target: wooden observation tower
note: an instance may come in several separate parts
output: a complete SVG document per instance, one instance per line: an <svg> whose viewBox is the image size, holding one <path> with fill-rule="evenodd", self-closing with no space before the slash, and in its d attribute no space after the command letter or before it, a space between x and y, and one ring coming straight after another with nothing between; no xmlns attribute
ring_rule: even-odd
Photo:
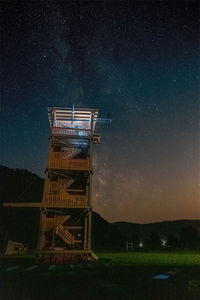
<svg viewBox="0 0 200 300"><path fill-rule="evenodd" d="M95 134L95 127L97 122L110 122L110 119L98 119L98 109L80 108L73 108L57 107L48 107L48 113L50 128L50 142L42 203L5 203L4 206L27 207L40 207L40 223L37 248L36 252L39 260L49 263L63 263L79 261L88 261L97 259L91 248L91 239L92 197L93 152L93 145L100 144L100 135Z"/></svg>

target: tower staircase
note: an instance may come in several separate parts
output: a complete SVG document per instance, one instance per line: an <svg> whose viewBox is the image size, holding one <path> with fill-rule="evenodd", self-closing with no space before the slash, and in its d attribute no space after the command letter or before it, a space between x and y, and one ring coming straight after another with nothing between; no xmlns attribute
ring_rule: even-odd
<svg viewBox="0 0 200 300"><path fill-rule="evenodd" d="M62 224L58 222L58 224L56 228L56 234L67 244L71 246L75 245L74 244L74 237Z"/></svg>
<svg viewBox="0 0 200 300"><path fill-rule="evenodd" d="M65 159L69 159L73 158L81 152L81 149L77 148L69 147L65 146L61 148L61 151L65 153L64 154L63 158Z"/></svg>
<svg viewBox="0 0 200 300"><path fill-rule="evenodd" d="M67 187L68 188L73 182L74 184L74 180L69 178L70 179L62 178L58 180L58 184L60 191L65 191Z"/></svg>

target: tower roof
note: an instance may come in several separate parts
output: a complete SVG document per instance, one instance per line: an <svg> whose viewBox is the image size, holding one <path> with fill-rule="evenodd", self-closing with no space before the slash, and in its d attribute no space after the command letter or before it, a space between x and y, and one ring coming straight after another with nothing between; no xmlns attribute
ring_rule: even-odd
<svg viewBox="0 0 200 300"><path fill-rule="evenodd" d="M84 108L77 108L73 107L48 107L48 115L50 126L51 127L73 128L76 129L89 129L87 130L93 129L93 132L94 131L98 115L98 109Z"/></svg>

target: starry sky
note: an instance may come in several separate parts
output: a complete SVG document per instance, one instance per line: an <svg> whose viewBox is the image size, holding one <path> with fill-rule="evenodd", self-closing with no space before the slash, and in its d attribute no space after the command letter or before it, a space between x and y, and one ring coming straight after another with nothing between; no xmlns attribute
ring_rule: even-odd
<svg viewBox="0 0 200 300"><path fill-rule="evenodd" d="M199 180L199 92L198 87L199 79L198 58L199 46L198 1L190 1L59 1L1 1L1 96L0 143L1 159L0 163L11 168L24 168L43 177L47 159L49 127L47 115L47 106L74 106L99 108L101 117L109 113L112 117L112 123L98 125L97 130L102 136L102 144L95 147L94 166L93 208L109 221L128 221L142 223L180 219L200 219Z"/></svg>

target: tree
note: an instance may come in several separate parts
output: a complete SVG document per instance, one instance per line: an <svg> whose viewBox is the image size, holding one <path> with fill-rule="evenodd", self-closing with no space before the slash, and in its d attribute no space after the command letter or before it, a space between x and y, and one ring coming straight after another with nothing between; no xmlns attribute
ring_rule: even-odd
<svg viewBox="0 0 200 300"><path fill-rule="evenodd" d="M198 232L196 228L189 226L187 227L181 228L180 237L180 243L182 248L196 248L198 245Z"/></svg>
<svg viewBox="0 0 200 300"><path fill-rule="evenodd" d="M153 232L151 235L151 242L152 246L158 248L156 247L161 247L161 241L160 236L158 232Z"/></svg>
<svg viewBox="0 0 200 300"><path fill-rule="evenodd" d="M175 237L177 236L173 234L169 234L167 238L167 244L165 244L169 247L173 248L177 248L179 245L179 241L177 237Z"/></svg>
<svg viewBox="0 0 200 300"><path fill-rule="evenodd" d="M139 245L139 238L137 234L133 234L132 239L132 240L134 247L138 247Z"/></svg>
<svg viewBox="0 0 200 300"><path fill-rule="evenodd" d="M147 239L146 237L143 243L143 244L146 249L150 249L152 246L151 238L149 237L147 237Z"/></svg>

